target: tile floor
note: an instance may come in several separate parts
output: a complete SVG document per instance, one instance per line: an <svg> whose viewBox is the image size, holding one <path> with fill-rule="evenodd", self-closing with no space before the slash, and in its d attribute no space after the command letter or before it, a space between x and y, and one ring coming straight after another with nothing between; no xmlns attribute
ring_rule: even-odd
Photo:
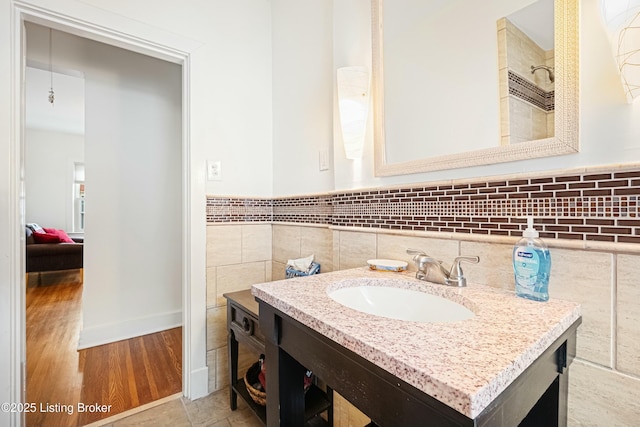
<svg viewBox="0 0 640 427"><path fill-rule="evenodd" d="M264 426L243 401L238 398L238 409L232 412L229 407L229 396L227 390L223 390L194 401L183 398L176 398L160 405L116 421L105 423L102 427L235 427L260 427Z"/></svg>

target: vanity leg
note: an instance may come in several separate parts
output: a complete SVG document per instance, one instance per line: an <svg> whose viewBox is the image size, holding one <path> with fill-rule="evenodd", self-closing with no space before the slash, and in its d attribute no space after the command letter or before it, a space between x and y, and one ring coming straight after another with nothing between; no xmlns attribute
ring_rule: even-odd
<svg viewBox="0 0 640 427"><path fill-rule="evenodd" d="M269 393L267 399L267 427L292 426L304 426L305 408L304 383L303 379L306 369L291 356L276 345L267 340L265 344L266 357L265 362L267 367L266 372L268 389Z"/></svg>
<svg viewBox="0 0 640 427"><path fill-rule="evenodd" d="M525 419L520 423L518 427L537 427L541 426L550 427L559 427L566 426L566 421L563 425L559 421L559 410L560 398L559 394L560 388L560 378L564 375L559 375L551 384L549 387L531 410Z"/></svg>
<svg viewBox="0 0 640 427"><path fill-rule="evenodd" d="M266 381L269 393L266 400L266 427L280 427L280 421L279 410L280 406L280 397L278 391L279 387L278 362L278 358L279 348L277 344L279 340L279 319L273 313L272 309L266 304L260 303L260 326L265 334L265 353L266 375Z"/></svg>
<svg viewBox="0 0 640 427"><path fill-rule="evenodd" d="M558 422L560 427L566 427L568 424L568 403L569 381L569 368L576 355L577 349L577 333L575 329L567 339L565 346L565 358L566 356L565 364L566 368L560 376L559 395L559 415L558 413L559 420Z"/></svg>
<svg viewBox="0 0 640 427"><path fill-rule="evenodd" d="M278 368L279 384L280 408L280 425L285 426L300 426L304 425L305 407L304 382L304 377L306 370L303 366L287 353L281 349L279 351L279 364Z"/></svg>
<svg viewBox="0 0 640 427"><path fill-rule="evenodd" d="M576 351L576 329L568 336L566 341L557 349L555 353L557 376L523 421L520 423L519 427L534 427L542 425L552 427L566 427L568 423L568 410L569 367L575 357Z"/></svg>
<svg viewBox="0 0 640 427"><path fill-rule="evenodd" d="M228 336L228 355L229 363L230 383L229 387L230 405L230 410L237 410L237 394L234 389L234 385L238 378L238 342L235 338L234 332L230 329Z"/></svg>
<svg viewBox="0 0 640 427"><path fill-rule="evenodd" d="M558 427L566 427L568 424L568 397L569 379L568 370L562 375L560 375L559 380L559 393L558 402L559 406L558 413Z"/></svg>
<svg viewBox="0 0 640 427"><path fill-rule="evenodd" d="M328 423L329 427L333 427L334 418L333 405L333 389L328 386L326 388L326 393L329 400L331 404L327 411L327 415Z"/></svg>

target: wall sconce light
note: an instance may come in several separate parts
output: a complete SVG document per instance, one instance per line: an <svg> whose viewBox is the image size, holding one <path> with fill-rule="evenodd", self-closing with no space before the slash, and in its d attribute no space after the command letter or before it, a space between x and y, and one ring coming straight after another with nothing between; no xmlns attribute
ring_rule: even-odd
<svg viewBox="0 0 640 427"><path fill-rule="evenodd" d="M352 66L354 67L345 67L337 69L337 83L338 103L343 142L347 159L357 159L362 157L368 115L369 111L370 85L369 72L366 67Z"/></svg>
<svg viewBox="0 0 640 427"><path fill-rule="evenodd" d="M640 93L640 0L601 0L601 9L604 20L611 39L613 55L619 70L622 82L628 102L631 103Z"/></svg>

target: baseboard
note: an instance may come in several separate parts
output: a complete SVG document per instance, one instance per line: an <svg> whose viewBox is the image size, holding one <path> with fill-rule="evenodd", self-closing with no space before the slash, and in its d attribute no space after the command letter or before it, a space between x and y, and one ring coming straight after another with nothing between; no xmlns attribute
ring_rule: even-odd
<svg viewBox="0 0 640 427"><path fill-rule="evenodd" d="M78 345L79 350L145 335L181 326L182 324L182 311L176 311L175 312L163 313L142 318L133 319L96 326L89 328L83 328L80 333Z"/></svg>
<svg viewBox="0 0 640 427"><path fill-rule="evenodd" d="M206 365L204 367L191 371L190 376L189 390L186 391L186 396L191 400L195 400L205 396L209 394L209 369Z"/></svg>

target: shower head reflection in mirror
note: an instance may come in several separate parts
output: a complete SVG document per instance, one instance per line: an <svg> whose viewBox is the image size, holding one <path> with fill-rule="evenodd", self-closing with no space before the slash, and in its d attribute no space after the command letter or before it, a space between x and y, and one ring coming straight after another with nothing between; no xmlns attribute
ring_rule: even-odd
<svg viewBox="0 0 640 427"><path fill-rule="evenodd" d="M555 77L553 67L542 65L536 66L532 65L531 68L531 73L533 74L538 70L542 69L547 71L549 80L553 83L555 79Z"/></svg>
<svg viewBox="0 0 640 427"><path fill-rule="evenodd" d="M413 8L438 8L434 0L372 0L372 31L374 139L374 168L376 176L392 176L492 164L575 153L579 151L578 128L578 93L579 0L553 0L553 17L554 38L551 42L554 62L528 60L519 75L531 79L531 64L553 67L554 82L549 82L548 73L535 72L536 85L542 85L544 92L554 92L552 134L548 137L523 139L515 143L502 137L501 129L508 118L501 114L503 100L494 98L498 82L507 83L506 72L498 78L495 65L499 56L496 50L496 20L512 16L516 1L491 0L491 7L468 0L454 3L460 13L450 13L452 22L445 22L448 30L438 34L451 34L450 28L473 28L474 37L465 37L459 33L451 37L426 38L413 33L400 41L394 37L394 33L425 28L420 16ZM466 69L454 66L471 57L483 59L483 71L454 76L453 72L435 74L424 40L438 40L438 61L449 65L448 70ZM423 85L436 81L439 86L416 99L394 93L395 84L410 81L412 85L408 95L426 92ZM475 97L469 92L461 91L460 86L474 91L479 88L494 87L485 97ZM416 69L396 62L416 59L430 67ZM468 126L459 125L472 122L480 132L467 137ZM478 30L484 35L478 49L473 48ZM448 124L441 133L433 135L433 129L444 124ZM483 16L482 27L478 18L469 23L468 16L477 16ZM401 70L400 78L394 78L394 71ZM426 108L429 114L415 113ZM455 106L453 112L445 109L451 105ZM442 16L431 12L427 17ZM398 130L404 132L404 138L397 134ZM435 21L436 27L446 25ZM451 12L453 5L445 10ZM415 79L408 76L421 76Z"/></svg>

